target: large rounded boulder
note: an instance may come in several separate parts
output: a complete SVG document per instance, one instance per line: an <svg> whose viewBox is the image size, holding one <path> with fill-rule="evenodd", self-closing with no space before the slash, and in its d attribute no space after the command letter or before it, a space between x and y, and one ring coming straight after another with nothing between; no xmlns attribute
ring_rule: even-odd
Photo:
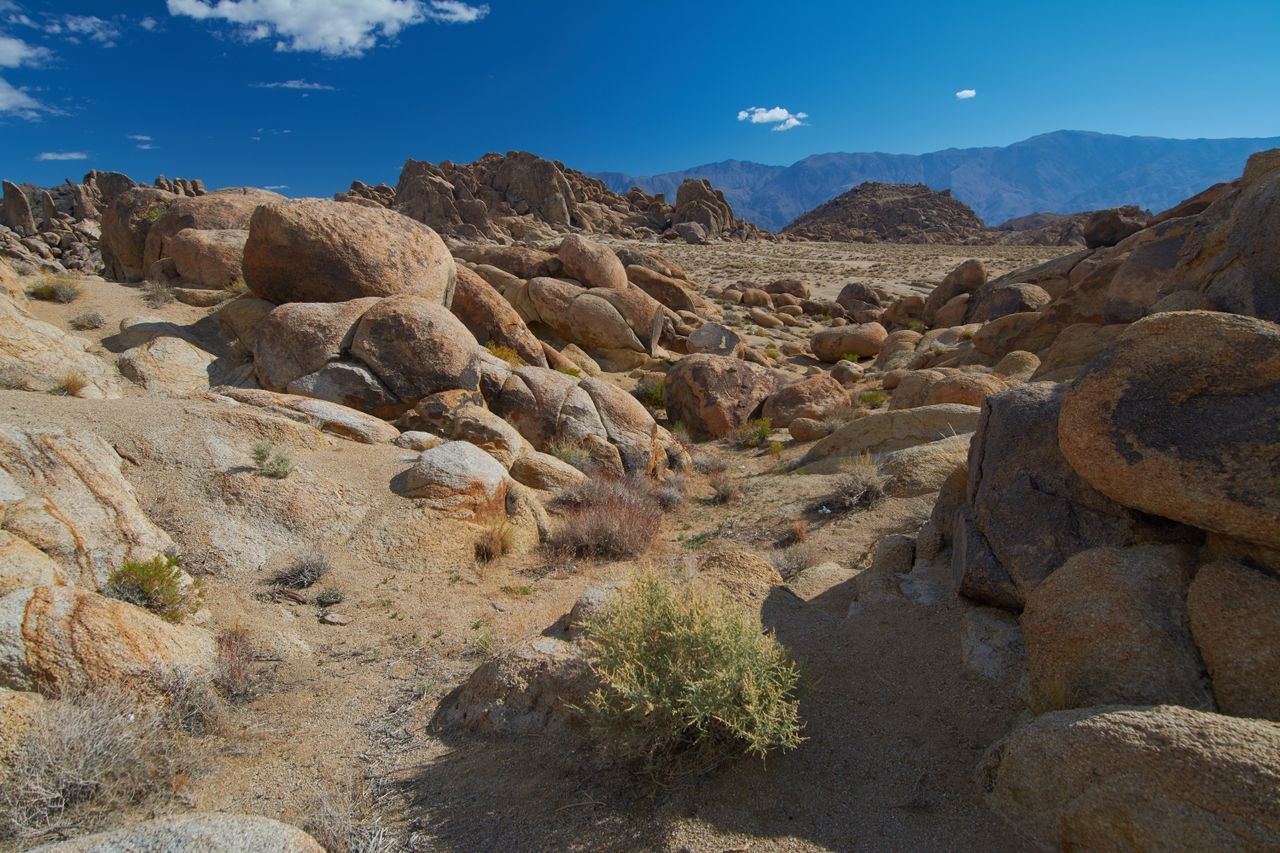
<svg viewBox="0 0 1280 853"><path fill-rule="evenodd" d="M260 205L252 214L243 267L246 284L254 294L273 302L341 302L368 296L411 296L447 306L451 303L456 280L456 264L441 238L427 226L387 209L315 199L305 199Z"/></svg>
<svg viewBox="0 0 1280 853"><path fill-rule="evenodd" d="M471 333L445 306L432 299L409 295L385 298L365 311L356 325L350 346L350 353L362 362L402 401L413 402L438 391L453 389L477 389L479 381L480 349Z"/></svg>
<svg viewBox="0 0 1280 853"><path fill-rule="evenodd" d="M1222 313L1195 311L1157 314L1133 324L1084 373L1063 397L1058 430L1062 454L1088 484L1122 505L1269 548L1280 548L1280 469L1280 327L1266 321Z"/></svg>
<svg viewBox="0 0 1280 853"><path fill-rule="evenodd" d="M725 436L748 421L774 391L777 382L775 374L769 369L737 359L707 354L696 354L681 359L666 375L664 397L670 421L684 423L695 438L717 438Z"/></svg>
<svg viewBox="0 0 1280 853"><path fill-rule="evenodd" d="M828 363L835 363L846 356L873 357L878 354L888 335L887 330L877 321L857 325L841 326L822 330L816 333L811 340L811 349L817 358Z"/></svg>

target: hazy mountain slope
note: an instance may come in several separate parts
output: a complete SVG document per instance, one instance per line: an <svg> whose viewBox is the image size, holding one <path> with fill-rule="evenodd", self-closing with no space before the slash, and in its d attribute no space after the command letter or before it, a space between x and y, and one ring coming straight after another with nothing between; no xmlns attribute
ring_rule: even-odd
<svg viewBox="0 0 1280 853"><path fill-rule="evenodd" d="M1040 211L1065 213L1132 203L1153 210L1164 209L1214 183L1237 177L1250 153L1280 146L1280 138L1175 140L1152 137L1127 137L1079 131L1056 131L1002 147L951 149L920 155L898 155L878 153L832 153L809 156L786 168L733 160L653 176L633 177L618 173L596 174L618 193L636 185L649 192L666 192L670 198L684 177L706 178L725 194L737 215L775 231L827 200L863 182L924 183L936 190L951 189L954 196L971 207L989 224Z"/></svg>

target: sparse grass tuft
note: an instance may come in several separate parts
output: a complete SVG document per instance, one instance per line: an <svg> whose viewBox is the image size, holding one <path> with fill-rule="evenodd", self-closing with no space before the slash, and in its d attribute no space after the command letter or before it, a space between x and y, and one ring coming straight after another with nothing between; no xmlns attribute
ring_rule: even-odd
<svg viewBox="0 0 1280 853"><path fill-rule="evenodd" d="M585 473L589 473L595 468L595 462L587 450L581 446L566 442L562 442L549 447L548 452L558 459Z"/></svg>
<svg viewBox="0 0 1280 853"><path fill-rule="evenodd" d="M491 562L510 552L514 546L514 533L513 529L506 519L502 518L481 531L474 542L474 555L477 562L482 564Z"/></svg>
<svg viewBox="0 0 1280 853"><path fill-rule="evenodd" d="M730 442L740 448L758 448L764 446L768 441L772 433L772 426L769 418L762 418L749 421L730 435Z"/></svg>
<svg viewBox="0 0 1280 853"><path fill-rule="evenodd" d="M496 340L490 339L485 344L486 350L496 357L507 363L513 369L525 366L527 364L515 349L498 344Z"/></svg>
<svg viewBox="0 0 1280 853"><path fill-rule="evenodd" d="M48 393L57 396L76 396L90 384L88 377L80 370L68 370L61 375L57 383L49 389Z"/></svg>
<svg viewBox="0 0 1280 853"><path fill-rule="evenodd" d="M85 312L74 317L69 321L69 325L73 330L82 331L95 330L101 328L105 325L105 319L99 312Z"/></svg>
<svg viewBox="0 0 1280 853"><path fill-rule="evenodd" d="M730 476L726 471L722 470L711 474L708 478L708 482L713 491L713 502L720 504L731 503L740 497L742 491L741 484Z"/></svg>
<svg viewBox="0 0 1280 853"><path fill-rule="evenodd" d="M886 391L880 390L872 390L861 393L858 398L860 403L869 408L877 408L889 399L889 395Z"/></svg>
<svg viewBox="0 0 1280 853"><path fill-rule="evenodd" d="M594 731L612 747L656 773L668 773L677 767L709 767L740 754L763 758L773 749L793 750L802 741L797 696L799 672L779 642L763 632L760 622L734 604L690 589L677 588L653 574L640 576L605 613L585 624L588 657L602 686L590 697L585 710Z"/></svg>
<svg viewBox="0 0 1280 853"><path fill-rule="evenodd" d="M651 409L657 410L665 407L665 384L662 379L647 378L638 384L633 395L642 403Z"/></svg>
<svg viewBox="0 0 1280 853"><path fill-rule="evenodd" d="M176 298L171 287L161 282L153 281L147 281L142 285L143 301L151 308L159 308L173 303Z"/></svg>
<svg viewBox="0 0 1280 853"><path fill-rule="evenodd" d="M178 563L173 557L160 555L147 562L126 561L121 568L111 573L106 584L101 589L101 594L147 609L169 622L180 623L201 608L202 595L198 585L185 577Z"/></svg>
<svg viewBox="0 0 1280 853"><path fill-rule="evenodd" d="M340 589L335 587L327 587L319 592L316 596L315 602L318 607L325 608L336 606L344 600L344 596Z"/></svg>
<svg viewBox="0 0 1280 853"><path fill-rule="evenodd" d="M693 466L696 471L703 474L709 475L724 471L727 466L727 461L722 457L707 451L695 451L692 457Z"/></svg>
<svg viewBox="0 0 1280 853"><path fill-rule="evenodd" d="M643 477L614 478L595 477L560 492L555 502L563 511L563 518L546 545L554 553L602 559L625 559L640 555L649 547L661 520L662 510L649 482Z"/></svg>
<svg viewBox="0 0 1280 853"><path fill-rule="evenodd" d="M581 369L574 367L556 367L556 371L579 379L582 375Z"/></svg>
<svg viewBox="0 0 1280 853"><path fill-rule="evenodd" d="M373 807L372 799L363 783L356 781L337 792L328 792L320 795L302 826L329 853L388 853L398 848L394 839L380 823Z"/></svg>
<svg viewBox="0 0 1280 853"><path fill-rule="evenodd" d="M688 480L684 475L673 474L654 488L653 495L660 508L665 512L672 512L684 503L688 487Z"/></svg>
<svg viewBox="0 0 1280 853"><path fill-rule="evenodd" d="M223 697L232 702L248 701L259 693L260 677L255 663L257 654L256 646L247 630L238 624L220 631L217 637L217 659L213 682L215 687Z"/></svg>
<svg viewBox="0 0 1280 853"><path fill-rule="evenodd" d="M288 565L280 569L272 576L270 583L274 586L296 589L304 589L310 587L326 575L331 569L331 562L323 552L312 551L292 559Z"/></svg>
<svg viewBox="0 0 1280 853"><path fill-rule="evenodd" d="M843 472L837 481L833 492L813 505L812 510L821 515L842 514L858 509L872 509L886 499L886 490L890 478L881 473L878 466L867 453L855 459L846 461L841 467Z"/></svg>
<svg viewBox="0 0 1280 853"><path fill-rule="evenodd" d="M293 462L287 450L265 441L257 441L251 448L251 454L257 471L260 475L275 479L285 479L292 473L294 466Z"/></svg>
<svg viewBox="0 0 1280 853"><path fill-rule="evenodd" d="M37 300L55 302L66 304L73 302L81 295L81 287L72 279L59 276L49 276L36 283L29 286L26 290L28 296Z"/></svg>

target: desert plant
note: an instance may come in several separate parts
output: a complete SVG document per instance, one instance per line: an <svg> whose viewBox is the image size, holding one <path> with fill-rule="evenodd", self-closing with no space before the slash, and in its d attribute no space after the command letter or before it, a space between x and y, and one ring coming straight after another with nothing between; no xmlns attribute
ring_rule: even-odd
<svg viewBox="0 0 1280 853"><path fill-rule="evenodd" d="M208 675L202 672L182 668L155 672L150 675L149 680L165 696L166 702L164 709L167 725L170 729L196 735L202 735L215 731L222 719L223 706L217 691Z"/></svg>
<svg viewBox="0 0 1280 853"><path fill-rule="evenodd" d="M104 326L106 321L100 313L96 312L86 312L75 316L69 322L69 326L74 330L81 331L85 331L98 329Z"/></svg>
<svg viewBox="0 0 1280 853"><path fill-rule="evenodd" d="M652 574L643 574L603 614L586 622L587 654L601 686L590 696L585 709L593 729L604 741L654 771L665 772L678 765L709 766L742 753L762 758L774 749L792 749L802 741L797 699L798 671L781 644L762 631L760 623L735 604L692 589L678 588Z"/></svg>
<svg viewBox="0 0 1280 853"><path fill-rule="evenodd" d="M359 779L339 790L320 793L302 827L329 853L389 853L399 847L385 828L381 826L373 808L372 799L365 786Z"/></svg>
<svg viewBox="0 0 1280 853"><path fill-rule="evenodd" d="M488 563L510 552L514 546L514 532L507 520L503 517L482 530L478 535L474 544L474 555L477 562L482 563Z"/></svg>
<svg viewBox="0 0 1280 853"><path fill-rule="evenodd" d="M216 638L217 656L212 684L222 696L232 702L246 701L257 694L260 681L258 669L256 665L257 653L256 647L248 631L240 625L234 625L219 632Z"/></svg>
<svg viewBox="0 0 1280 853"><path fill-rule="evenodd" d="M647 378L638 383L633 395L642 403L652 409L662 409L665 405L665 382L661 379Z"/></svg>
<svg viewBox="0 0 1280 853"><path fill-rule="evenodd" d="M158 220L164 212L163 208L149 208L144 215L144 219L149 222L154 222Z"/></svg>
<svg viewBox="0 0 1280 853"><path fill-rule="evenodd" d="M883 474L868 453L854 459L845 461L841 466L842 473L837 480L832 493L818 501L811 509L820 515L841 514L858 509L870 509L884 501L890 478Z"/></svg>
<svg viewBox="0 0 1280 853"><path fill-rule="evenodd" d="M285 479L292 473L294 464L287 450L265 441L257 441L251 448L251 453L257 472L262 475L274 479Z"/></svg>
<svg viewBox="0 0 1280 853"><path fill-rule="evenodd" d="M556 367L556 371L576 378L580 378L582 374L581 369L574 367Z"/></svg>
<svg viewBox="0 0 1280 853"><path fill-rule="evenodd" d="M61 374L56 384L49 388L48 393L57 396L76 396L90 384L87 376L81 370L69 370Z"/></svg>
<svg viewBox="0 0 1280 853"><path fill-rule="evenodd" d="M851 353L845 353L841 355L841 360L851 362L855 364L859 363L861 357L859 355Z"/></svg>
<svg viewBox="0 0 1280 853"><path fill-rule="evenodd" d="M496 357L507 363L510 367L515 368L526 366L526 362L514 348L499 344L495 339L490 339L485 344L486 350Z"/></svg>
<svg viewBox="0 0 1280 853"><path fill-rule="evenodd" d="M169 622L180 623L200 608L202 597L198 584L186 577L175 558L159 554L149 561L126 561L122 567L112 572L101 590L101 594L147 609Z"/></svg>
<svg viewBox="0 0 1280 853"><path fill-rule="evenodd" d="M81 287L73 280L63 277L51 276L27 287L26 292L29 297L39 300L68 304L76 300L81 294Z"/></svg>
<svg viewBox="0 0 1280 853"><path fill-rule="evenodd" d="M595 468L595 463L589 452L579 445L568 442L559 442L548 448L548 452L558 459L583 472L590 472Z"/></svg>
<svg viewBox="0 0 1280 853"><path fill-rule="evenodd" d="M872 390L861 393L858 398L859 402L865 406L871 408L876 408L883 404L888 398L888 393L882 390Z"/></svg>
<svg viewBox="0 0 1280 853"><path fill-rule="evenodd" d="M700 473L710 475L724 471L727 467L727 461L721 456L705 451L696 451L692 457L692 463L695 470Z"/></svg>
<svg viewBox="0 0 1280 853"><path fill-rule="evenodd" d="M143 301L151 308L159 308L171 304L176 300L172 288L162 282L154 281L147 281L142 285Z"/></svg>
<svg viewBox="0 0 1280 853"><path fill-rule="evenodd" d="M192 768L195 757L186 740L172 728L164 703L145 700L120 688L106 688L92 693L63 694L60 701L48 704L12 749L10 764L14 771L0 787L0 836L31 839L66 825L84 833L110 814L151 799L171 795L180 776Z"/></svg>
<svg viewBox="0 0 1280 853"><path fill-rule="evenodd" d="M623 559L637 556L647 549L657 531L663 511L643 478L619 478L593 477L557 494L556 504L562 511L562 520L549 538L547 546L553 553L604 559Z"/></svg>
<svg viewBox="0 0 1280 853"><path fill-rule="evenodd" d="M772 433L771 422L769 418L760 418L746 423L732 433L730 439L733 444L740 448L758 448L764 446L768 441Z"/></svg>
<svg viewBox="0 0 1280 853"><path fill-rule="evenodd" d="M344 596L340 589L333 587L327 587L316 595L315 602L317 606L324 608L335 606L344 600Z"/></svg>
<svg viewBox="0 0 1280 853"><path fill-rule="evenodd" d="M713 492L713 502L721 504L730 503L738 498L741 494L742 489L740 483L722 470L713 473L707 478Z"/></svg>
<svg viewBox="0 0 1280 853"><path fill-rule="evenodd" d="M329 558L321 551L309 551L290 560L288 564L274 573L269 582L274 586L285 587L293 589L305 589L316 583L330 571L331 565Z"/></svg>
<svg viewBox="0 0 1280 853"><path fill-rule="evenodd" d="M688 482L686 476L679 474L673 474L661 483L656 485L653 490L654 498L661 509L665 512L670 512L676 509L684 503L688 487Z"/></svg>
<svg viewBox="0 0 1280 853"><path fill-rule="evenodd" d="M818 552L811 545L805 544L794 544L789 547L772 551L769 555L769 561L778 571L783 580L790 580L804 570L816 564L819 558Z"/></svg>

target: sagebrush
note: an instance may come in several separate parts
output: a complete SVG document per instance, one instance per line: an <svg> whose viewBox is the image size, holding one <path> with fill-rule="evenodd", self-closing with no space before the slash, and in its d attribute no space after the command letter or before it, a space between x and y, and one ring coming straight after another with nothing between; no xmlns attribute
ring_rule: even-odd
<svg viewBox="0 0 1280 853"><path fill-rule="evenodd" d="M148 561L126 561L122 567L111 573L101 590L101 594L147 609L169 622L180 623L200 608L202 596L198 584L186 577L176 559L170 556L159 555Z"/></svg>
<svg viewBox="0 0 1280 853"><path fill-rule="evenodd" d="M821 515L848 513L856 509L870 509L880 504L886 497L890 478L882 473L876 463L868 453L842 463L840 474L831 493L818 501L810 509Z"/></svg>
<svg viewBox="0 0 1280 853"><path fill-rule="evenodd" d="M562 511L562 519L547 542L549 550L574 556L607 559L624 559L640 555L649 547L661 521L662 509L652 484L643 476L618 478L595 477L562 491L557 497L557 505Z"/></svg>
<svg viewBox="0 0 1280 853"><path fill-rule="evenodd" d="M650 573L639 576L602 615L586 622L587 654L601 686L592 694L584 710L594 731L608 744L654 771L663 771L686 762L705 767L740 754L764 758L772 749L792 750L802 741L797 692L800 673L783 647L738 605L692 589L678 587Z"/></svg>

